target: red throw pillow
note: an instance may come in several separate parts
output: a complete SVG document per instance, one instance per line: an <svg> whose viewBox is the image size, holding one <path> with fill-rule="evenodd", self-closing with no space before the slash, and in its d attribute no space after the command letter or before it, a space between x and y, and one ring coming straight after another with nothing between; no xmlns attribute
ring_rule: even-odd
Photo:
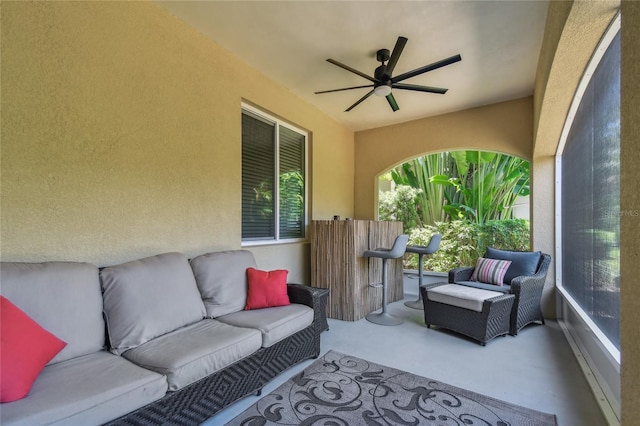
<svg viewBox="0 0 640 426"><path fill-rule="evenodd" d="M248 295L245 310L259 309L263 308L290 305L290 302L287 291L287 278L288 270L261 271L254 268L247 268L248 288Z"/></svg>
<svg viewBox="0 0 640 426"><path fill-rule="evenodd" d="M0 383L0 402L4 403L13 401L26 397L36 379L47 363L65 347L67 344L39 325L5 297L0 296L0 375L2 379Z"/></svg>

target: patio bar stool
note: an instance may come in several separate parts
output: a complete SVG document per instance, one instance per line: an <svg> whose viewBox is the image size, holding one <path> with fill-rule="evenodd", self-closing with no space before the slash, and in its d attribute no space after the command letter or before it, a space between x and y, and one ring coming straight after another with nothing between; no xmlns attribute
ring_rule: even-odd
<svg viewBox="0 0 640 426"><path fill-rule="evenodd" d="M423 309L422 295L420 289L423 285L424 263L424 256L435 253L438 249L441 241L442 235L440 234L434 234L431 238L427 246L408 246L405 252L418 254L419 258L418 275L419 282L418 291L418 299L414 301L408 301L403 304L408 307L415 309Z"/></svg>
<svg viewBox="0 0 640 426"><path fill-rule="evenodd" d="M387 268L388 270L387 261L390 259L397 259L403 257L405 252L408 241L408 235L399 235L395 240L392 249L382 248L378 248L374 250L368 250L364 252L364 257L371 258L373 257L382 259L382 283L378 284L368 284L373 287L382 287L383 292L382 303L382 308L381 312L368 314L365 318L369 321L381 325L386 325L390 326L403 324L403 321L387 313Z"/></svg>

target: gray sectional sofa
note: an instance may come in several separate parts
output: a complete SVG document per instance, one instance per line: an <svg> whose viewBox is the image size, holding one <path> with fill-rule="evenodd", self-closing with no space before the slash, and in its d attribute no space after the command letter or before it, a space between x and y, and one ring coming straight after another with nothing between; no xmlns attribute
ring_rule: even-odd
<svg viewBox="0 0 640 426"><path fill-rule="evenodd" d="M321 331L327 328L325 308L328 291L295 284L287 284L291 305L244 311L247 294L246 269L257 266L251 252L239 250L205 254L189 260L182 253L168 253L101 269L91 264L70 262L16 263L5 262L0 265L1 293L40 325L68 344L48 363L25 398L0 405L0 423L4 425L181 424L199 424L226 406L247 395L260 392L263 385L291 365L319 355Z"/></svg>

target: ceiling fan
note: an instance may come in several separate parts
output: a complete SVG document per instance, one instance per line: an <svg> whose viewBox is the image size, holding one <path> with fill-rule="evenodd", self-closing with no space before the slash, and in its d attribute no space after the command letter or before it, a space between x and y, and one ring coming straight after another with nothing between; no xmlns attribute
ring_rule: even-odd
<svg viewBox="0 0 640 426"><path fill-rule="evenodd" d="M402 81L439 68L452 64L461 60L461 56L459 54L413 70L394 77L392 74L402 52L408 39L401 36L398 38L392 53L387 49L381 49L377 51L376 59L382 64L375 69L373 77L339 62L333 59L327 59L328 62L346 70L356 74L374 83L369 85L358 86L315 92L315 94L319 94L350 90L355 89L372 87L372 90L365 95L344 111L346 112L350 111L374 93L379 96L385 96L389 104L394 112L400 109L392 93L392 89L399 89L441 94L445 94L448 89L410 84L401 83Z"/></svg>

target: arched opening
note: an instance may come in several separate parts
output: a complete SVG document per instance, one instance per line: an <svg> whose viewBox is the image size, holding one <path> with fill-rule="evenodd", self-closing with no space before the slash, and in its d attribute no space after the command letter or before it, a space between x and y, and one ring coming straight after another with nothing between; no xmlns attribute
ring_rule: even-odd
<svg viewBox="0 0 640 426"><path fill-rule="evenodd" d="M434 153L414 158L396 166L379 176L378 215L380 220L401 221L412 245L427 245L432 235L439 232L443 236L440 249L425 261L425 269L436 272L445 272L456 267L473 265L489 246L502 249L526 251L530 249L529 204L530 177L528 161L518 157L496 152L473 150L460 150ZM417 255L408 255L405 264L408 269L417 269Z"/></svg>

